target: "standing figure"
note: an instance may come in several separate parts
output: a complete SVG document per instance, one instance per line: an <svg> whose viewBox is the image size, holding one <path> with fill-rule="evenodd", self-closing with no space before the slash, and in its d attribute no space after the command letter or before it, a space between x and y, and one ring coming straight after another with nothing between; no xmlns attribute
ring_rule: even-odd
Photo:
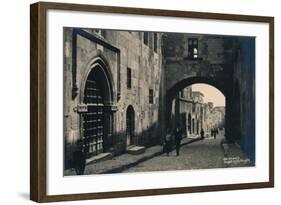
<svg viewBox="0 0 281 205"><path fill-rule="evenodd" d="M164 152L166 152L166 154L168 157L171 150L172 138L171 132L170 134L170 130L168 127L167 132L167 133L165 137L164 148Z"/></svg>
<svg viewBox="0 0 281 205"><path fill-rule="evenodd" d="M74 155L73 158L75 171L77 175L83 175L84 173L86 162L85 151L84 153L83 146L83 142L80 138L77 142L76 147L76 151L72 154Z"/></svg>
<svg viewBox="0 0 281 205"><path fill-rule="evenodd" d="M205 135L203 128L202 128L200 133L201 137L201 140L205 139L204 138L204 133Z"/></svg>
<svg viewBox="0 0 281 205"><path fill-rule="evenodd" d="M214 134L214 139L216 139L217 131L217 129L215 127L213 132Z"/></svg>
<svg viewBox="0 0 281 205"><path fill-rule="evenodd" d="M214 129L212 127L211 132L211 136L215 135L214 134Z"/></svg>
<svg viewBox="0 0 281 205"><path fill-rule="evenodd" d="M176 155L179 156L180 147L182 138L182 132L179 126L176 128L175 137L176 151Z"/></svg>

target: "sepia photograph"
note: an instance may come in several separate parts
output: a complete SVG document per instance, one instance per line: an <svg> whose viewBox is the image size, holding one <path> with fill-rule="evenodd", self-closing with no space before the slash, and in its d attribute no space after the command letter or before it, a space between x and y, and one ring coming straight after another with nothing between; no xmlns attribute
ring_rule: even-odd
<svg viewBox="0 0 281 205"><path fill-rule="evenodd" d="M245 36L210 35L206 34L115 30L92 28L85 28L63 27L63 67L64 71L63 78L64 99L63 106L64 136L64 176L142 172L206 169L224 169L236 167L255 167L255 37Z"/></svg>
<svg viewBox="0 0 281 205"><path fill-rule="evenodd" d="M68 3L40 2L30 5L30 199L37 202L48 202L146 196L263 188L274 188L274 17L248 14L191 11L151 8L123 7Z"/></svg>

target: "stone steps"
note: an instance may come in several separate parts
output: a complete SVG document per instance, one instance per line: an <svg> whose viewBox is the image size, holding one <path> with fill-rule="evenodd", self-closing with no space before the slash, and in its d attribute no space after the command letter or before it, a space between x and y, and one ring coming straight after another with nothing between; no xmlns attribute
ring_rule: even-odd
<svg viewBox="0 0 281 205"><path fill-rule="evenodd" d="M97 155L89 158L87 159L86 160L86 164L90 164L96 162L98 162L109 159L113 156L112 155L111 153L101 153Z"/></svg>
<svg viewBox="0 0 281 205"><path fill-rule="evenodd" d="M134 155L136 155L141 154L145 152L145 147L141 146L129 146L126 151L127 151L127 153Z"/></svg>

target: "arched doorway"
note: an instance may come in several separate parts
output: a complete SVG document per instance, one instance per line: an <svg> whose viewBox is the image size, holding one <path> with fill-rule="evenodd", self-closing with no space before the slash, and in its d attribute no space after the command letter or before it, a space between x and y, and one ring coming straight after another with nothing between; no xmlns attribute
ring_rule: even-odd
<svg viewBox="0 0 281 205"><path fill-rule="evenodd" d="M128 106L126 113L126 140L127 138L126 142L127 146L134 144L134 140L135 124L135 113L133 108L130 104L130 106Z"/></svg>
<svg viewBox="0 0 281 205"><path fill-rule="evenodd" d="M112 143L112 139L110 138L112 134L112 112L108 108L112 101L112 90L111 83L105 71L106 68L101 65L97 63L92 66L84 84L84 91L82 94L82 100L83 104L87 107L87 111L82 114L82 133L84 146L84 150L87 156L90 157L106 151L107 151Z"/></svg>

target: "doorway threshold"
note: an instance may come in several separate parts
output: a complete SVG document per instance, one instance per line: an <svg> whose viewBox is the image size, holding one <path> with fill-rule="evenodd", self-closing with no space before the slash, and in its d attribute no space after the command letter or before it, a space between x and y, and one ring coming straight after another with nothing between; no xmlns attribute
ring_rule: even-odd
<svg viewBox="0 0 281 205"><path fill-rule="evenodd" d="M92 163L101 161L109 159L112 157L112 154L108 152L106 153L101 153L95 156L91 157L87 159L86 160L86 164L90 164Z"/></svg>

